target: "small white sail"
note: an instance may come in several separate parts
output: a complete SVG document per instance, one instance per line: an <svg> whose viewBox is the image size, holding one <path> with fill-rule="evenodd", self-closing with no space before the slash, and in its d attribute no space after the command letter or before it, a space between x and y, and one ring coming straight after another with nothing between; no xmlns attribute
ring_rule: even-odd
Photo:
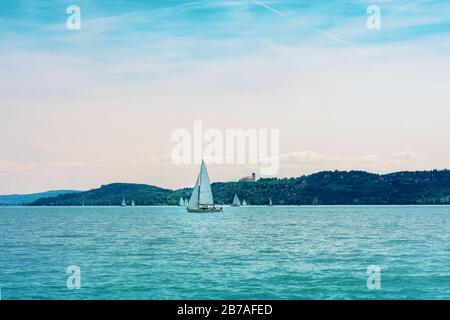
<svg viewBox="0 0 450 320"><path fill-rule="evenodd" d="M270 198L269 206L273 206L272 199Z"/></svg>
<svg viewBox="0 0 450 320"><path fill-rule="evenodd" d="M132 202L131 206L135 206L135 203L133 199Z"/></svg>
<svg viewBox="0 0 450 320"><path fill-rule="evenodd" d="M124 207L126 206L126 202L124 198L123 199L121 206Z"/></svg>
<svg viewBox="0 0 450 320"><path fill-rule="evenodd" d="M187 207L189 204L189 202L186 198L184 205Z"/></svg>
<svg viewBox="0 0 450 320"><path fill-rule="evenodd" d="M241 204L239 199L236 193L234 196L234 197L232 205L235 206L240 206Z"/></svg>
<svg viewBox="0 0 450 320"><path fill-rule="evenodd" d="M180 206L184 206L185 204L185 202L183 198L181 197L180 196L179 205Z"/></svg>
<svg viewBox="0 0 450 320"><path fill-rule="evenodd" d="M243 206L247 206L247 203L245 199L244 199L242 203Z"/></svg>

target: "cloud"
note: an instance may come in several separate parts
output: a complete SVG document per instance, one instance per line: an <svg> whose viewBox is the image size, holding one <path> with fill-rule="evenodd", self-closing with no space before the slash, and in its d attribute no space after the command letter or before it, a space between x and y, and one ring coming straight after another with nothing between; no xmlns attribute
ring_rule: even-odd
<svg viewBox="0 0 450 320"><path fill-rule="evenodd" d="M24 163L0 159L0 172L5 173L10 173L27 171L35 169L38 166L34 163Z"/></svg>
<svg viewBox="0 0 450 320"><path fill-rule="evenodd" d="M360 157L348 157L332 155L325 155L316 152L312 150L307 150L305 151L296 151L287 153L280 155L280 161L282 165L296 165L300 164L305 165L319 165L328 164L337 166L341 165L372 164L379 160L379 155L368 155Z"/></svg>
<svg viewBox="0 0 450 320"><path fill-rule="evenodd" d="M162 154L164 155L154 156L144 156L131 160L131 163L135 166L148 166L161 165L172 164L171 155L169 154Z"/></svg>
<svg viewBox="0 0 450 320"><path fill-rule="evenodd" d="M374 163L378 161L379 160L379 156L377 155L366 155L368 156L364 156L358 159L361 163Z"/></svg>
<svg viewBox="0 0 450 320"><path fill-rule="evenodd" d="M85 161L53 161L49 163L49 167L51 168L64 169L69 169L80 168L89 166L89 163Z"/></svg>
<svg viewBox="0 0 450 320"><path fill-rule="evenodd" d="M322 163L336 158L334 157L328 157L311 150L307 150L305 151L296 151L283 154L279 157L281 162L287 164L293 164L297 163L306 164L315 164Z"/></svg>
<svg viewBox="0 0 450 320"><path fill-rule="evenodd" d="M161 159L159 157L155 157L152 156L148 157L140 157L136 159L131 160L131 163L136 166L147 165L157 165L161 163Z"/></svg>
<svg viewBox="0 0 450 320"><path fill-rule="evenodd" d="M55 161L51 161L48 165L49 168L62 169L73 169L80 168L97 167L101 167L106 166L112 164L112 160L108 157L104 157L104 158L87 161L83 160L75 160Z"/></svg>
<svg viewBox="0 0 450 320"><path fill-rule="evenodd" d="M408 150L396 152L392 154L381 157L379 155L373 154L357 157L351 157L343 155L328 155L316 152L312 150L306 150L304 151L296 151L287 153L280 155L280 167L288 171L289 168L294 168L308 172L315 172L323 170L362 170L381 173L386 172L391 172L409 170L427 170L446 167L445 162L430 162L425 155L416 153L412 151Z"/></svg>
<svg viewBox="0 0 450 320"><path fill-rule="evenodd" d="M414 152L409 150L404 150L406 151L395 152L393 155L394 159L402 161L421 160L425 157L424 156L420 154L418 154Z"/></svg>
<svg viewBox="0 0 450 320"><path fill-rule="evenodd" d="M106 165L110 164L112 160L110 158L106 157L105 158L99 159L94 161L95 164L102 165Z"/></svg>

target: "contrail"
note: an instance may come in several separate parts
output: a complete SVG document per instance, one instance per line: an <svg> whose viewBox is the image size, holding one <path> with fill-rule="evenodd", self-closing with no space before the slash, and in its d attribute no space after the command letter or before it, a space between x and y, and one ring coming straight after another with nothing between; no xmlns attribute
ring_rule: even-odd
<svg viewBox="0 0 450 320"><path fill-rule="evenodd" d="M284 18L289 19L285 14L263 3L256 1L252 0L251 2L256 5L260 6L267 9L267 10L271 11L276 14Z"/></svg>
<svg viewBox="0 0 450 320"><path fill-rule="evenodd" d="M163 9L169 9L178 8L182 7L193 6L204 3L206 1L193 1L191 2L187 2L176 5L166 7Z"/></svg>
<svg viewBox="0 0 450 320"><path fill-rule="evenodd" d="M341 44L343 44L351 47L358 50L361 49L352 43L339 38L329 33L319 29L315 27L311 28L321 34ZM281 12L275 9L268 5L258 1L252 0L251 1L252 3L256 5L260 6L286 19L290 19L288 16Z"/></svg>
<svg viewBox="0 0 450 320"><path fill-rule="evenodd" d="M331 34L319 29L315 27L313 27L314 30L325 36L342 44L347 45L354 48L355 49L359 50L360 48L356 46L356 45L352 43L339 38Z"/></svg>

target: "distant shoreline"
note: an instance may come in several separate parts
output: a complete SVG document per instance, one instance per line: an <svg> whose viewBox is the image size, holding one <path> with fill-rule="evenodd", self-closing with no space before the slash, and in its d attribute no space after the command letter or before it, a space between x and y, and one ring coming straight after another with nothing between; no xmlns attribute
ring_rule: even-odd
<svg viewBox="0 0 450 320"><path fill-rule="evenodd" d="M227 205L232 203L235 193L249 205L268 205L271 198L274 205L295 206L323 205L450 205L450 170L434 170L430 171L400 172L381 175L360 171L325 171L295 178L262 178L258 180L227 182L217 182L212 184L215 203L219 205ZM11 203L1 201L9 196L0 196L0 205L47 206L106 206L111 207L120 206L123 200L129 206L133 202L138 206L177 206L181 200L185 201L190 199L192 188L173 190L145 184L114 183L105 185L99 188L81 192L64 191L60 194L54 194L58 191L48 193L44 196L27 201L20 202L20 197Z"/></svg>
<svg viewBox="0 0 450 320"><path fill-rule="evenodd" d="M358 205L350 204L319 205L275 205L271 206L265 205L251 205L236 207L229 205L218 205L224 208L229 208L235 210L239 210L247 208L313 208L336 207L442 207L449 206L450 204L446 203L447 204L356 204ZM115 208L122 209L145 208L177 208L184 209L185 207L174 205L137 205L133 207L129 206L125 207L114 205L93 205L89 206L69 205L46 205L48 206L40 205L7 205L5 206L0 206L0 211L2 207L3 208Z"/></svg>

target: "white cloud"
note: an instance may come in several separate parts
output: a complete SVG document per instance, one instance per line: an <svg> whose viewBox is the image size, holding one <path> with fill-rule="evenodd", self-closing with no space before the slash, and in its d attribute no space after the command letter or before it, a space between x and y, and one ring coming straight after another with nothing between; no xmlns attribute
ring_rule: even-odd
<svg viewBox="0 0 450 320"><path fill-rule="evenodd" d="M163 155L155 156L144 156L138 157L130 161L134 166L148 166L161 165L172 164L171 154L161 154Z"/></svg>
<svg viewBox="0 0 450 320"><path fill-rule="evenodd" d="M53 168L62 169L72 169L77 168L86 167L90 164L88 162L84 161L53 161L49 163L49 167Z"/></svg>
<svg viewBox="0 0 450 320"><path fill-rule="evenodd" d="M304 151L296 151L283 154L280 157L280 161L282 165L293 165L297 164L312 165L321 165L325 164L338 166L345 165L370 164L377 162L379 159L379 155L369 155L358 157L349 157L333 155L326 155L316 152L312 150L308 150Z"/></svg>
<svg viewBox="0 0 450 320"><path fill-rule="evenodd" d="M95 162L96 164L101 165L106 165L110 164L112 160L110 158L106 157L101 159L95 160Z"/></svg>
<svg viewBox="0 0 450 320"><path fill-rule="evenodd" d="M0 172L6 172L4 173L11 172L15 172L29 170L34 168L36 166L33 163L25 164L17 162L5 160L0 159Z"/></svg>
<svg viewBox="0 0 450 320"><path fill-rule="evenodd" d="M335 157L328 157L311 150L307 150L305 151L296 151L283 154L280 157L281 162L286 164L290 163L313 164L321 163L335 159Z"/></svg>
<svg viewBox="0 0 450 320"><path fill-rule="evenodd" d="M379 156L377 155L366 155L368 156L364 156L358 159L361 163L374 163L378 161L379 160Z"/></svg>
<svg viewBox="0 0 450 320"><path fill-rule="evenodd" d="M415 153L415 152L408 150L404 150L406 151L395 152L393 155L393 157L397 160L406 161L418 159L423 159L424 157L423 155Z"/></svg>
<svg viewBox="0 0 450 320"><path fill-rule="evenodd" d="M103 167L112 164L112 160L107 157L102 158L88 161L84 160L68 160L52 161L48 163L48 167L52 168L61 169L69 169L95 167Z"/></svg>
<svg viewBox="0 0 450 320"><path fill-rule="evenodd" d="M158 157L150 156L148 157L140 157L136 159L131 160L131 163L136 166L145 165L156 165L161 163L161 159Z"/></svg>

